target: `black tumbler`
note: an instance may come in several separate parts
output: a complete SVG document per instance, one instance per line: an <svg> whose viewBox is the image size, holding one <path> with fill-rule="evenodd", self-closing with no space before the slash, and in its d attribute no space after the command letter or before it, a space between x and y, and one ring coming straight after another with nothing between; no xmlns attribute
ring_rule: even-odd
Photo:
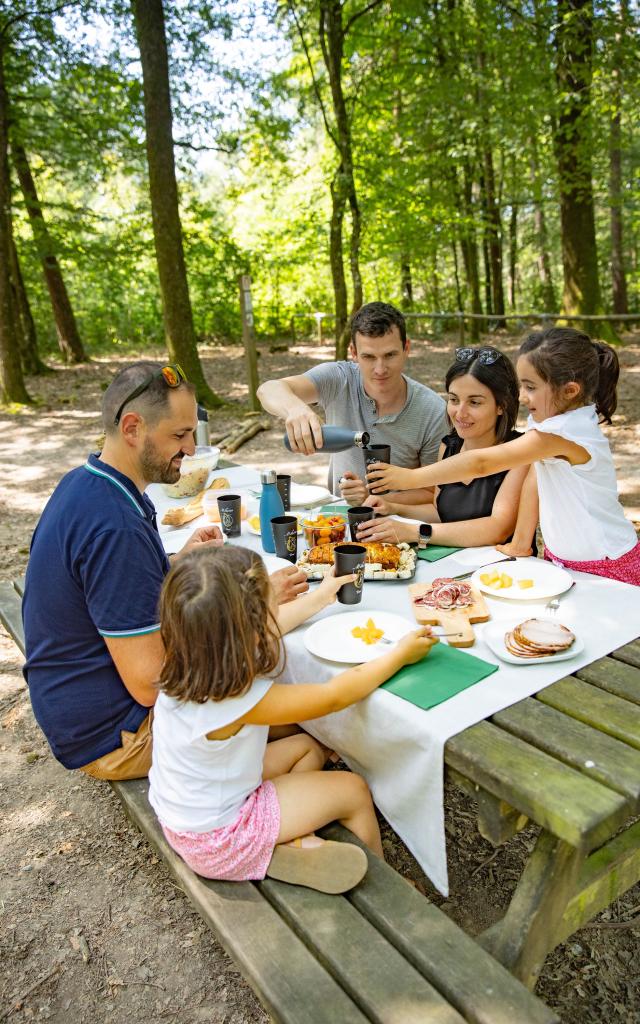
<svg viewBox="0 0 640 1024"><path fill-rule="evenodd" d="M363 454L365 466L365 479L369 467L372 463L381 462L390 464L391 460L391 446L383 444L371 444L363 449ZM385 494L390 492L384 491L376 493L380 494Z"/></svg>
<svg viewBox="0 0 640 1024"><path fill-rule="evenodd" d="M276 486L282 500L285 513L289 511L291 506L290 502L291 494L291 476L284 474L276 474Z"/></svg>
<svg viewBox="0 0 640 1024"><path fill-rule="evenodd" d="M220 515L221 528L223 533L228 537L235 537L241 535L241 495L227 495L218 497L217 501Z"/></svg>
<svg viewBox="0 0 640 1024"><path fill-rule="evenodd" d="M336 545L334 549L335 576L340 576L355 573L356 577L355 582L343 585L337 594L337 601L344 604L356 604L361 602L364 576L366 549L362 544L347 543Z"/></svg>
<svg viewBox="0 0 640 1024"><path fill-rule="evenodd" d="M347 510L351 539L354 542L358 543L357 531L358 525L374 518L375 514L374 509L362 506L363 507L352 507Z"/></svg>
<svg viewBox="0 0 640 1024"><path fill-rule="evenodd" d="M285 516L272 517L271 522L276 555L280 557L295 563L297 559L297 541L298 521L295 516Z"/></svg>

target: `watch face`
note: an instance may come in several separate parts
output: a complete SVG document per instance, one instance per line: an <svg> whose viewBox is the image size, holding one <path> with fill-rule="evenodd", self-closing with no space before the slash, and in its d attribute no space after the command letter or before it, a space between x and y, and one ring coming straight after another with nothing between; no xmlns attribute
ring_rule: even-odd
<svg viewBox="0 0 640 1024"><path fill-rule="evenodd" d="M419 528L419 534L421 539L426 542L431 538L432 532L432 524L421 524Z"/></svg>

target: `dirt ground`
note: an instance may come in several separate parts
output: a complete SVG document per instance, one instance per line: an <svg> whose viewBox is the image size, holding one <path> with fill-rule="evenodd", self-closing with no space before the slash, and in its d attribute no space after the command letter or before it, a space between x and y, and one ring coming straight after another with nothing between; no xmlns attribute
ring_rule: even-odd
<svg viewBox="0 0 640 1024"><path fill-rule="evenodd" d="M54 759L32 717L16 646L0 628L0 811L4 824L0 834L0 1021L47 1020L61 1024L146 1022L236 1024L268 1019L230 960L135 829L128 824L108 785L65 770ZM61 476L84 460L100 433L98 410L101 394L116 369L130 359L98 358L88 366L59 369L53 377L28 380L29 391L39 403L33 408L0 412L0 579L12 579L25 571L31 534L46 500ZM640 885L548 956L537 992L568 1024L635 1023L640 1019L640 976L638 972ZM473 804L451 788L446 795L451 894L446 902L431 886L397 837L384 826L387 859L472 935L501 916L536 836L532 827L496 851L477 834ZM619 409L609 433L618 471L621 500L637 527L640 523L639 443L640 439L640 335L628 335L620 352L622 368ZM204 348L204 367L212 386L232 403L212 423L213 434L232 426L246 411L245 373L241 348ZM296 460L282 449L280 424L254 438L234 456L248 465L288 468L299 482L325 482L326 459ZM415 343L410 374L439 390L456 341L452 338ZM261 351L260 378L298 372L331 355L330 349L302 345L286 352ZM513 354L517 339L493 336L491 341Z"/></svg>

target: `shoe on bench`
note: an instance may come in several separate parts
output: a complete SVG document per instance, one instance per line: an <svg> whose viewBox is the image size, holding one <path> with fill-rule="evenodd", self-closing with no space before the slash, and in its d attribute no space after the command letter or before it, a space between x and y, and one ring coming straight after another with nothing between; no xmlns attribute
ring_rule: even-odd
<svg viewBox="0 0 640 1024"><path fill-rule="evenodd" d="M364 850L354 844L330 841L319 841L314 845L304 846L299 839L294 845L282 844L276 846L267 871L267 876L289 883L305 886L325 893L336 894L345 892L356 886L366 874L367 866L367 858Z"/></svg>

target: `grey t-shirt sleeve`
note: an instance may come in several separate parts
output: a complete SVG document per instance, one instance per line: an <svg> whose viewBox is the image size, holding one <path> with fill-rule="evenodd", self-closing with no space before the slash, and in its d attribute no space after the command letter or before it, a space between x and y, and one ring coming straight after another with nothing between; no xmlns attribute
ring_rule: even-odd
<svg viewBox="0 0 640 1024"><path fill-rule="evenodd" d="M419 462L420 466L430 465L436 462L443 437L450 432L451 428L446 413L446 405L442 399L438 404L434 404L433 414L425 425L425 429L419 455Z"/></svg>
<svg viewBox="0 0 640 1024"><path fill-rule="evenodd" d="M306 371L304 375L310 378L318 391L320 405L324 408L336 401L347 385L347 375L343 364L339 362L326 362L317 365Z"/></svg>

